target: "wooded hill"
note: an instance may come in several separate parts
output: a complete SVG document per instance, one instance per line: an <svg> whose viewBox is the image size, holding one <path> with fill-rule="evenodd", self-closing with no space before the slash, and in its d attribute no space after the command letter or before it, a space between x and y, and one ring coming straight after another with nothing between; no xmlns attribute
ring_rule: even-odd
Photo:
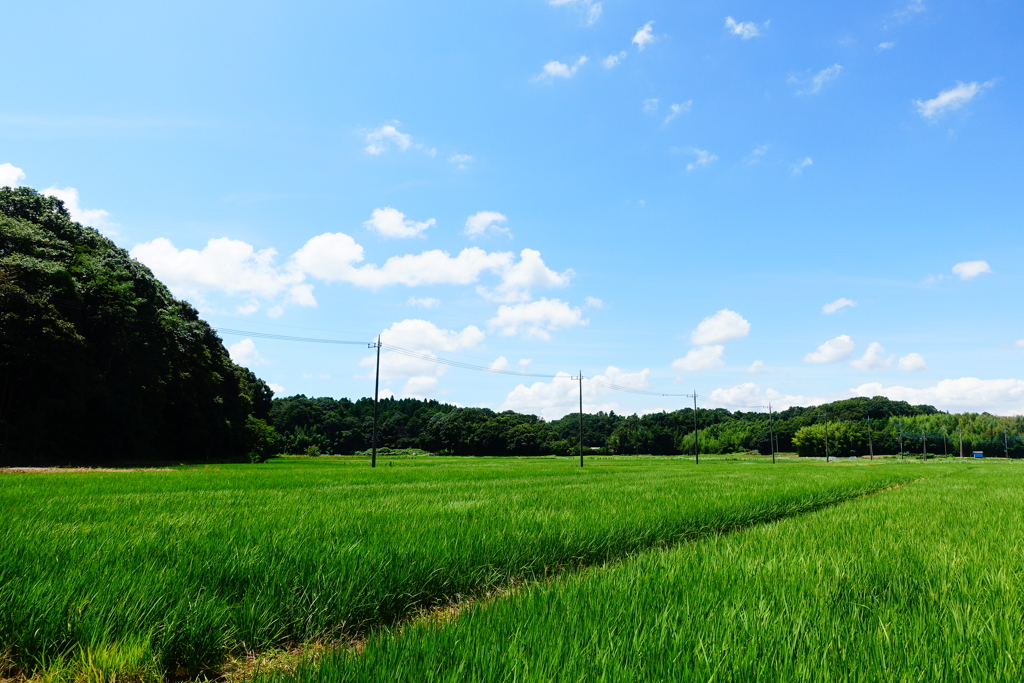
<svg viewBox="0 0 1024 683"><path fill-rule="evenodd" d="M869 435L876 454L896 454L903 450L914 455L926 448L930 454L958 453L961 430L965 451L984 450L988 456L1004 455L1004 429L1011 457L1024 457L1024 417L1003 418L983 413L948 414L926 405L915 406L883 397L849 399L813 407L792 407L769 418L765 412L731 412L723 408L696 410L701 453L771 452L770 434L776 435L778 451L823 457L827 432L830 456L868 455ZM458 455L569 455L578 452L579 416L573 413L553 422L509 411L498 413L486 408L463 408L430 400L387 398L379 403L378 445L390 448L416 448ZM270 417L280 436L279 451L298 454L315 445L323 453L351 454L371 447L373 401L298 397L274 398ZM626 416L603 412L583 415L585 450L598 453L672 455L694 453L694 409L686 408L678 411Z"/></svg>
<svg viewBox="0 0 1024 683"><path fill-rule="evenodd" d="M220 339L189 303L175 299L149 270L96 231L72 221L62 202L28 188L0 188L0 464L41 465L81 463L168 461L264 457L275 438L263 420L269 412L272 391L251 372L232 363Z"/></svg>

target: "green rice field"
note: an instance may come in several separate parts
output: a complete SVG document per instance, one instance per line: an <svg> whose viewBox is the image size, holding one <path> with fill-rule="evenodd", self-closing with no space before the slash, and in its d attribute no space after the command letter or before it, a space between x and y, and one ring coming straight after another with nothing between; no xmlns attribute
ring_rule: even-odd
<svg viewBox="0 0 1024 683"><path fill-rule="evenodd" d="M594 457L581 469L570 460L415 457L383 462L375 471L359 458L281 458L263 464L114 472L7 473L0 475L0 677L99 681L215 678L243 656L317 643L327 654L288 670L271 664L248 674L260 679L318 681L1017 680L1023 669L1021 581L1024 576L1024 471L1014 462L860 460L837 462L757 458L685 459L661 457Z"/></svg>

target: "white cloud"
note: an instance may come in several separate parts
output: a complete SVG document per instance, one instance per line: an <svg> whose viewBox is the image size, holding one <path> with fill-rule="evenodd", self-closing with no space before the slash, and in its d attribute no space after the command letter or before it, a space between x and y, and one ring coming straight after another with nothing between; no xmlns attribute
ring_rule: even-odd
<svg viewBox="0 0 1024 683"><path fill-rule="evenodd" d="M901 386L884 387L881 383L868 383L851 390L857 395L871 397L879 395L917 405L921 404L932 405L942 410L961 412L965 411L976 412L988 411L995 414L1008 415L1024 415L1024 380L1014 379L984 379L966 377L957 379L945 379L930 387L916 388Z"/></svg>
<svg viewBox="0 0 1024 683"><path fill-rule="evenodd" d="M250 367L268 364L268 360L261 356L252 340L247 338L228 346L228 351L232 361L238 365L251 368Z"/></svg>
<svg viewBox="0 0 1024 683"><path fill-rule="evenodd" d="M766 144L757 146L743 161L748 165L754 165L759 163L769 149L769 145Z"/></svg>
<svg viewBox="0 0 1024 683"><path fill-rule="evenodd" d="M976 260L957 263L952 267L952 271L955 275L959 276L961 280L970 280L975 278L982 274L992 273L993 272L987 262L983 260Z"/></svg>
<svg viewBox="0 0 1024 683"><path fill-rule="evenodd" d="M910 0L905 6L893 13L890 19L886 23L887 28L898 26L908 21L918 14L923 13L926 9L923 0Z"/></svg>
<svg viewBox="0 0 1024 683"><path fill-rule="evenodd" d="M698 371L710 369L724 365L724 361L722 357L724 353L724 346L720 345L708 345L691 349L686 356L677 359L672 362L671 367L677 369L688 371Z"/></svg>
<svg viewBox="0 0 1024 683"><path fill-rule="evenodd" d="M755 374L759 372L763 368L764 364L762 360L756 360L746 368L746 372L750 374Z"/></svg>
<svg viewBox="0 0 1024 683"><path fill-rule="evenodd" d="M692 343L696 345L704 345L719 344L747 336L750 331L750 323L739 314L729 309L723 309L703 319L691 333L690 338Z"/></svg>
<svg viewBox="0 0 1024 683"><path fill-rule="evenodd" d="M715 402L728 404L734 406L758 406L766 408L770 404L775 412L794 406L811 406L824 403L831 399L786 394L770 388L762 393L758 385L752 382L747 382L728 389L719 388L712 391L709 398Z"/></svg>
<svg viewBox="0 0 1024 683"><path fill-rule="evenodd" d="M504 336L519 334L525 337L550 340L550 333L559 329L588 324L588 320L584 319L580 308L574 308L561 300L542 298L534 302L500 306L495 317L488 321L488 327Z"/></svg>
<svg viewBox="0 0 1024 683"><path fill-rule="evenodd" d="M548 420L556 419L579 409L580 391L580 384L567 373L560 372L551 382L536 382L528 387L521 384L509 393L499 410L513 410L525 413L536 414ZM608 388L597 385L593 382L607 383L630 388L643 389L651 387L649 368L635 373L626 372L614 366L608 366L604 373L591 378L594 382L584 380L582 384L583 404L584 411L590 413L598 411L621 410L620 406L613 402L601 402L607 395L614 392Z"/></svg>
<svg viewBox="0 0 1024 683"><path fill-rule="evenodd" d="M868 347L863 356L850 362L851 367L861 370L884 370L890 368L895 357L894 355L885 356L885 350L883 346L877 342L872 342Z"/></svg>
<svg viewBox="0 0 1024 683"><path fill-rule="evenodd" d="M880 51L891 49L896 44L893 42L884 42L879 44L877 49Z"/></svg>
<svg viewBox="0 0 1024 683"><path fill-rule="evenodd" d="M496 360L489 364L488 367L493 370L504 371L511 371L511 366L507 360L504 356L499 356Z"/></svg>
<svg viewBox="0 0 1024 683"><path fill-rule="evenodd" d="M601 309L604 305L602 300L598 298L588 296L584 298L585 307L590 308Z"/></svg>
<svg viewBox="0 0 1024 683"><path fill-rule="evenodd" d="M1024 339L1019 339L1014 341L1014 343L1016 347L1020 348L1024 348Z"/></svg>
<svg viewBox="0 0 1024 683"><path fill-rule="evenodd" d="M900 358L897 366L902 370L909 372L924 371L929 369L925 360L924 357L917 353L912 353Z"/></svg>
<svg viewBox="0 0 1024 683"><path fill-rule="evenodd" d="M369 220L362 223L366 229L375 231L385 238L408 238L422 236L422 233L436 223L435 219L431 218L424 222L418 222L406 219L405 214L391 207L374 209Z"/></svg>
<svg viewBox="0 0 1024 683"><path fill-rule="evenodd" d="M190 249L178 250L167 238L158 238L138 245L130 251L131 256L145 264L179 297L203 301L205 294L211 291L268 299L276 297L301 284L304 278L303 273L279 269L274 263L277 252L272 248L257 250L245 242L225 238L211 239L201 251ZM361 259L361 249L352 241L359 252Z"/></svg>
<svg viewBox="0 0 1024 683"><path fill-rule="evenodd" d="M285 389L282 385L272 382L268 382L267 384L272 391L273 391L275 395L284 395Z"/></svg>
<svg viewBox="0 0 1024 683"><path fill-rule="evenodd" d="M929 100L913 100L919 114L926 119L933 120L948 112L958 109L970 101L976 96L993 85L995 80L983 83L973 82L966 84L958 81L955 86L939 93L936 97Z"/></svg>
<svg viewBox="0 0 1024 683"><path fill-rule="evenodd" d="M427 309L435 308L441 304L440 299L426 297L420 298L410 296L407 301L407 305L421 307Z"/></svg>
<svg viewBox="0 0 1024 683"><path fill-rule="evenodd" d="M851 307L856 305L855 301L845 298L840 298L832 302L826 304L822 307L822 311L826 314L832 314L845 307Z"/></svg>
<svg viewBox="0 0 1024 683"><path fill-rule="evenodd" d="M448 366L432 362L430 358L436 358L435 351L456 352L477 347L484 339L484 333L475 326L468 326L459 332L439 328L431 322L420 319L408 319L395 323L381 333L381 342L417 352L427 357L419 358L387 351L380 356L380 378L386 381L407 380L398 394L403 397L424 397L434 392L440 378L446 373ZM360 365L370 369L370 373L363 377L372 377L377 359L374 354L360 360Z"/></svg>
<svg viewBox="0 0 1024 683"><path fill-rule="evenodd" d="M643 101L643 111L646 113L650 113L656 111L658 108L659 99L655 98L648 98Z"/></svg>
<svg viewBox="0 0 1024 683"><path fill-rule="evenodd" d="M521 371L525 371L532 361L532 359L523 359L521 358L518 362Z"/></svg>
<svg viewBox="0 0 1024 683"><path fill-rule="evenodd" d="M541 81L552 82L557 78L563 78L568 79L573 77L578 71L580 67L588 61L588 57L584 55L578 58L572 66L556 61L551 61L545 64L541 73L532 79L535 81Z"/></svg>
<svg viewBox="0 0 1024 683"><path fill-rule="evenodd" d="M801 175L804 169L809 166L813 165L813 159L809 157L806 157L798 161L793 165L792 172L795 175Z"/></svg>
<svg viewBox="0 0 1024 683"><path fill-rule="evenodd" d="M841 335L820 345L816 351L806 354L803 359L805 363L831 363L843 360L851 354L856 345L848 335Z"/></svg>
<svg viewBox="0 0 1024 683"><path fill-rule="evenodd" d="M549 5L556 6L572 6L585 13L585 25L593 25L601 16L603 10L601 2L595 2L592 0L549 0Z"/></svg>
<svg viewBox="0 0 1024 683"><path fill-rule="evenodd" d="M697 158L686 167L688 171L692 171L699 167L708 165L719 158L715 155L706 150L694 149L693 151Z"/></svg>
<svg viewBox="0 0 1024 683"><path fill-rule="evenodd" d="M474 161L474 157L471 155L457 153L452 155L447 160L452 163L458 164L458 168L465 169L470 162Z"/></svg>
<svg viewBox="0 0 1024 683"><path fill-rule="evenodd" d="M63 188L51 187L41 191L41 194L54 197L62 201L72 220L100 231L109 236L114 236L118 234L112 229L118 225L108 221L109 212L102 209L84 209L80 207L78 189L70 187Z"/></svg>
<svg viewBox="0 0 1024 683"><path fill-rule="evenodd" d="M602 65L607 69L612 69L621 63L627 56L627 52L621 51L617 54L611 54L602 60Z"/></svg>
<svg viewBox="0 0 1024 683"><path fill-rule="evenodd" d="M0 187L4 187L8 186L13 187L17 186L21 180L25 178L25 174L22 169L14 166L10 163L0 164Z"/></svg>
<svg viewBox="0 0 1024 683"><path fill-rule="evenodd" d="M203 301L205 295L212 293L246 297L245 308L251 313L259 308L258 300L284 299L267 311L274 318L284 313L282 304L316 305L312 285L305 282L307 275L326 282L340 281L371 289L394 285L419 286L436 284L465 285L477 282L486 271L500 278L496 286L479 288L478 293L492 300L503 302L529 301L533 288L566 286L574 274L570 268L560 273L547 267L537 250L523 249L518 260L513 252L489 252L476 247L464 248L456 257L438 249L392 257L382 265L370 264L355 267L364 257L364 249L351 237L343 233L327 233L311 238L281 266L274 263L278 252L271 248L259 250L242 241L223 238L210 240L204 250L178 249L165 237L135 246L130 252L133 257L144 263L180 297Z"/></svg>
<svg viewBox="0 0 1024 683"><path fill-rule="evenodd" d="M632 40L633 44L637 45L638 49L642 50L649 44L655 41L656 39L652 32L654 21L649 21L637 31Z"/></svg>
<svg viewBox="0 0 1024 683"><path fill-rule="evenodd" d="M508 228L504 227L499 227L496 223L503 223L507 222L507 217L499 212L489 211L481 211L468 217L465 224L464 234L473 238L484 235L489 229L497 232L508 233Z"/></svg>
<svg viewBox="0 0 1024 683"><path fill-rule="evenodd" d="M732 34L740 37L745 40L761 35L760 30L757 25L752 22L737 22L730 16L725 19L725 26ZM770 22L765 22L764 27L766 30Z"/></svg>
<svg viewBox="0 0 1024 683"><path fill-rule="evenodd" d="M527 248L520 251L520 260L501 269L502 282L493 288L478 287L478 294L495 301L505 302L528 301L531 297L531 289L539 287L555 288L567 285L575 273L570 269L559 274L547 267L543 260L539 251Z"/></svg>
<svg viewBox="0 0 1024 683"><path fill-rule="evenodd" d="M678 116L689 112L693 103L692 99L683 103L673 104L670 105L670 113L663 122L668 123Z"/></svg>
<svg viewBox="0 0 1024 683"><path fill-rule="evenodd" d="M379 156L393 146L404 152L412 146L412 136L398 131L399 122L395 121L370 131L366 136L367 145L364 150L369 154Z"/></svg>
<svg viewBox="0 0 1024 683"><path fill-rule="evenodd" d="M790 82L804 84L808 87L797 92L800 95L817 94L824 86L838 77L843 69L842 65L834 64L822 70L813 76L807 81L801 80L794 77L789 78Z"/></svg>

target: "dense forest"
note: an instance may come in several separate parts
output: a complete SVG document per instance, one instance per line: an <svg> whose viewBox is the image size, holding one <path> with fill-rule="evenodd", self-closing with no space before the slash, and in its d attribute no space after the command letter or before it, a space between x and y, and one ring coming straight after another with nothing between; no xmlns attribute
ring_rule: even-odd
<svg viewBox="0 0 1024 683"><path fill-rule="evenodd" d="M268 386L249 371L232 363L220 339L189 303L175 299L149 270L96 231L72 221L62 202L27 188L0 188L0 464L36 465L140 461L264 458L277 442L267 422L273 395Z"/></svg>
<svg viewBox="0 0 1024 683"><path fill-rule="evenodd" d="M793 407L770 416L763 412L731 412L725 409L697 409L695 425L693 408L630 417L603 412L582 415L584 448L590 453L675 455L693 453L698 438L701 453L772 452L772 438L778 452L794 452L804 456L824 456L827 438L829 455L841 457L870 454L958 454L962 436L964 452L982 450L989 456L1024 457L1024 417L1003 418L983 413L948 414L929 407L877 397L848 399L814 407ZM571 414L553 422L509 411L498 413L486 408L463 408L430 400L387 398L379 402L378 446L391 449L408 448L458 455L570 455L579 451L579 414ZM358 453L371 446L373 433L373 401L307 397L300 395L272 400L271 420L279 434L278 451L299 454L314 446L318 452L342 454Z"/></svg>

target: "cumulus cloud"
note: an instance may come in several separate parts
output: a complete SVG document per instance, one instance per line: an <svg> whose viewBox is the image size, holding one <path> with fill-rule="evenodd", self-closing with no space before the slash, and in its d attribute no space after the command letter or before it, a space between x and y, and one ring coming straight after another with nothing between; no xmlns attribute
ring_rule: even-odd
<svg viewBox="0 0 1024 683"><path fill-rule="evenodd" d="M164 237L135 246L130 254L151 268L179 297L205 302L205 296L214 293L247 297L245 306L250 312L259 309L259 300L283 299L267 313L280 316L283 304L316 305L312 285L305 281L308 276L327 282L347 282L355 286L374 289L392 285L421 286L437 284L466 285L478 282L483 274L490 273L499 279L494 287L480 287L477 292L491 300L503 302L529 301L535 288L565 286L573 276L571 268L559 273L547 267L537 250L522 249L518 260L513 252L491 252L475 247L464 249L456 257L438 249L391 257L382 265L370 264L358 265L364 258L364 250L352 237L343 233L325 233L311 238L282 265L276 264L277 251L271 248L259 250L242 241L226 238L212 239L203 250L179 249Z"/></svg>
<svg viewBox="0 0 1024 683"><path fill-rule="evenodd" d="M543 260L539 251L527 248L520 251L520 260L513 264L511 263L501 268L501 283L492 288L478 287L478 294L495 301L506 302L526 301L530 299L532 289L540 287L553 288L562 287L568 284L574 273L571 269L559 273L547 267Z"/></svg>
<svg viewBox="0 0 1024 683"><path fill-rule="evenodd" d="M502 371L511 371L511 366L507 360L504 356L499 356L496 360L489 364L488 367L493 370Z"/></svg>
<svg viewBox="0 0 1024 683"><path fill-rule="evenodd" d="M582 310L558 299L542 298L534 302L500 306L495 316L488 321L488 328L504 336L520 335L529 338L535 338L547 341L551 338L550 332L579 325L587 325L590 321L582 318Z"/></svg>
<svg viewBox="0 0 1024 683"><path fill-rule="evenodd" d="M646 113L650 113L656 111L658 108L659 101L658 98L648 98L643 101L643 111Z"/></svg>
<svg viewBox="0 0 1024 683"><path fill-rule="evenodd" d="M909 2L898 10L893 13L886 23L887 28L898 26L910 20L915 16L927 10L923 0L909 0Z"/></svg>
<svg viewBox="0 0 1024 683"><path fill-rule="evenodd" d="M371 218L363 223L364 227L381 235L386 238L408 238L422 236L422 233L436 223L435 219L431 218L423 222L418 222L406 219L405 214L391 207L375 208L371 214Z"/></svg>
<svg viewBox="0 0 1024 683"><path fill-rule="evenodd" d="M14 187L19 185L20 181L25 178L25 172L20 168L16 167L10 163L0 164L0 187Z"/></svg>
<svg viewBox="0 0 1024 683"><path fill-rule="evenodd" d="M228 346L228 351L232 361L239 365L250 368L255 366L262 365L269 363L258 351L252 339L246 338L235 344Z"/></svg>
<svg viewBox="0 0 1024 683"><path fill-rule="evenodd" d="M983 274L993 273L987 261L981 260L956 263L952 268L952 272L962 280L971 280Z"/></svg>
<svg viewBox="0 0 1024 683"><path fill-rule="evenodd" d="M584 298L585 307L599 309L603 308L604 304L602 300L598 298L588 296Z"/></svg>
<svg viewBox="0 0 1024 683"><path fill-rule="evenodd" d="M1024 348L1024 339L1019 339L1014 341L1014 343L1016 347L1020 348Z"/></svg>
<svg viewBox="0 0 1024 683"><path fill-rule="evenodd" d="M569 79L576 75L580 67L588 61L588 57L584 55L578 58L574 64L568 65L557 60L551 61L545 64L541 73L534 77L534 81L552 82L558 78Z"/></svg>
<svg viewBox="0 0 1024 683"><path fill-rule="evenodd" d="M472 155L456 153L447 158L449 162L457 164L459 169L465 169L470 162L474 161L474 157Z"/></svg>
<svg viewBox="0 0 1024 683"><path fill-rule="evenodd" d="M855 301L845 298L840 298L832 302L826 304L822 307L822 311L826 314L832 314L840 310L845 307L851 307L856 305Z"/></svg>
<svg viewBox="0 0 1024 683"><path fill-rule="evenodd" d="M665 118L664 123L668 123L680 115L688 113L691 109L693 101L692 99L685 102L670 105L670 114Z"/></svg>
<svg viewBox="0 0 1024 683"><path fill-rule="evenodd" d="M379 156L390 148L396 148L401 151L407 151L412 145L412 135L401 133L397 128L399 122L395 121L390 124L386 124L367 133L366 138L367 145L364 149L368 154Z"/></svg>
<svg viewBox="0 0 1024 683"><path fill-rule="evenodd" d="M745 40L761 35L759 27L752 22L737 22L730 15L725 21L725 28L735 35L740 37ZM767 29L769 22L765 22L763 28Z"/></svg>
<svg viewBox="0 0 1024 683"><path fill-rule="evenodd" d="M805 363L831 363L843 360L851 354L856 345L848 335L841 335L820 345L816 351L806 354L803 359Z"/></svg>
<svg viewBox="0 0 1024 683"><path fill-rule="evenodd" d="M548 420L556 419L579 409L580 385L567 373L559 372L555 378L549 382L536 382L529 386L521 384L509 393L499 410L511 410L531 414L536 414ZM650 371L646 368L639 372L631 373L609 365L604 372L582 383L583 401L583 408L585 412L621 410L620 406L613 402L601 402L613 391L606 387L598 386L596 382L638 389L650 388Z"/></svg>
<svg viewBox="0 0 1024 683"><path fill-rule="evenodd" d="M802 79L794 76L789 78L789 82L804 85L803 89L797 91L797 95L808 95L818 93L824 86L838 78L843 68L840 64L835 64L822 70L808 79Z"/></svg>
<svg viewBox="0 0 1024 683"><path fill-rule="evenodd" d="M304 278L302 273L276 267L274 262L277 252L272 248L257 250L245 242L226 238L211 239L202 250L186 249L179 250L167 238L157 238L133 248L130 253L132 257L147 265L177 296L202 302L206 294L215 291L236 295L252 296L264 299L274 298L301 284ZM309 301L303 295L299 299Z"/></svg>
<svg viewBox="0 0 1024 683"><path fill-rule="evenodd" d="M927 100L913 100L919 114L924 118L930 120L937 119L947 112L959 109L985 90L993 85L996 81L992 80L984 83L973 82L969 83L958 82L954 87L942 91L934 98Z"/></svg>
<svg viewBox="0 0 1024 683"><path fill-rule="evenodd" d="M729 309L723 309L703 319L691 333L690 338L692 343L696 345L708 345L719 344L747 336L750 331L750 323L739 314Z"/></svg>
<svg viewBox="0 0 1024 683"><path fill-rule="evenodd" d="M692 151L696 155L696 159L686 167L688 171L693 171L699 167L708 165L717 160L718 157L706 150L695 149Z"/></svg>
<svg viewBox="0 0 1024 683"><path fill-rule="evenodd" d="M428 309L435 308L441 304L440 300L435 298L425 297L421 298L410 296L407 301L407 305L420 307Z"/></svg>
<svg viewBox="0 0 1024 683"><path fill-rule="evenodd" d="M896 44L893 42L883 42L878 45L878 51L882 51L890 49Z"/></svg>
<svg viewBox="0 0 1024 683"><path fill-rule="evenodd" d="M856 369L863 370L884 370L890 368L895 357L894 355L886 356L884 347L877 342L872 342L867 349L862 357L851 361L850 365Z"/></svg>
<svg viewBox="0 0 1024 683"><path fill-rule="evenodd" d="M724 346L720 345L707 345L691 349L684 357L674 360L671 365L672 368L688 371L700 371L710 369L724 365L724 361L722 357L724 353Z"/></svg>
<svg viewBox="0 0 1024 683"><path fill-rule="evenodd" d="M755 374L759 372L763 368L764 364L762 360L755 360L746 368L746 372L750 374Z"/></svg>
<svg viewBox="0 0 1024 683"><path fill-rule="evenodd" d="M267 384L269 388L273 391L275 395L284 395L285 389L282 385L272 382L268 382Z"/></svg>
<svg viewBox="0 0 1024 683"><path fill-rule="evenodd" d="M619 53L610 55L602 60L602 65L607 69L612 69L618 65L626 58L627 54L625 51L620 51Z"/></svg>
<svg viewBox="0 0 1024 683"><path fill-rule="evenodd" d="M507 217L499 212L489 211L481 211L468 217L465 224L464 234L472 238L475 238L486 234L488 230L504 233L509 233L508 227L502 227L496 224L507 222Z"/></svg>
<svg viewBox="0 0 1024 683"><path fill-rule="evenodd" d="M80 205L78 189L71 187L61 188L51 187L41 191L41 194L54 197L62 201L72 220L93 228L109 236L117 236L116 231L112 229L118 226L109 221L109 212L102 209L83 209Z"/></svg>
<svg viewBox="0 0 1024 683"><path fill-rule="evenodd" d="M642 51L645 47L656 40L656 38L653 34L652 30L654 21L649 21L636 32L631 43L636 45L638 49Z"/></svg>
<svg viewBox="0 0 1024 683"><path fill-rule="evenodd" d="M434 393L440 378L446 373L448 366L432 362L430 358L436 358L435 352L456 352L477 347L484 339L484 333L475 326L468 326L460 332L439 328L430 321L419 319L408 319L395 323L380 334L382 343L418 352L424 357L413 357L389 351L382 353L380 359L380 378L386 381L406 380L398 396L421 398ZM360 360L360 366L373 369L377 361L374 354Z"/></svg>
<svg viewBox="0 0 1024 683"><path fill-rule="evenodd" d="M603 10L601 2L595 2L592 0L549 0L549 5L556 6L571 6L584 13L586 25L593 25L600 17Z"/></svg>
<svg viewBox="0 0 1024 683"><path fill-rule="evenodd" d="M901 386L885 386L877 382L864 384L851 390L855 395L870 397L878 395L885 396L893 400L903 400L915 405L923 404L932 405L942 410L954 412L987 412L1004 415L1024 415L1024 380L1014 379L982 379L970 377L955 379L945 379L930 387L916 388Z"/></svg>
<svg viewBox="0 0 1024 683"><path fill-rule="evenodd" d="M759 386L751 381L729 388L719 388L712 391L709 399L718 403L723 403L734 406L755 406L766 407L770 403L774 411L784 410L793 406L811 406L824 403L831 399L788 394L769 388L762 393Z"/></svg>
<svg viewBox="0 0 1024 683"><path fill-rule="evenodd" d="M925 360L924 357L917 353L912 353L900 358L898 362L898 367L902 370L909 372L924 371L929 369Z"/></svg>

